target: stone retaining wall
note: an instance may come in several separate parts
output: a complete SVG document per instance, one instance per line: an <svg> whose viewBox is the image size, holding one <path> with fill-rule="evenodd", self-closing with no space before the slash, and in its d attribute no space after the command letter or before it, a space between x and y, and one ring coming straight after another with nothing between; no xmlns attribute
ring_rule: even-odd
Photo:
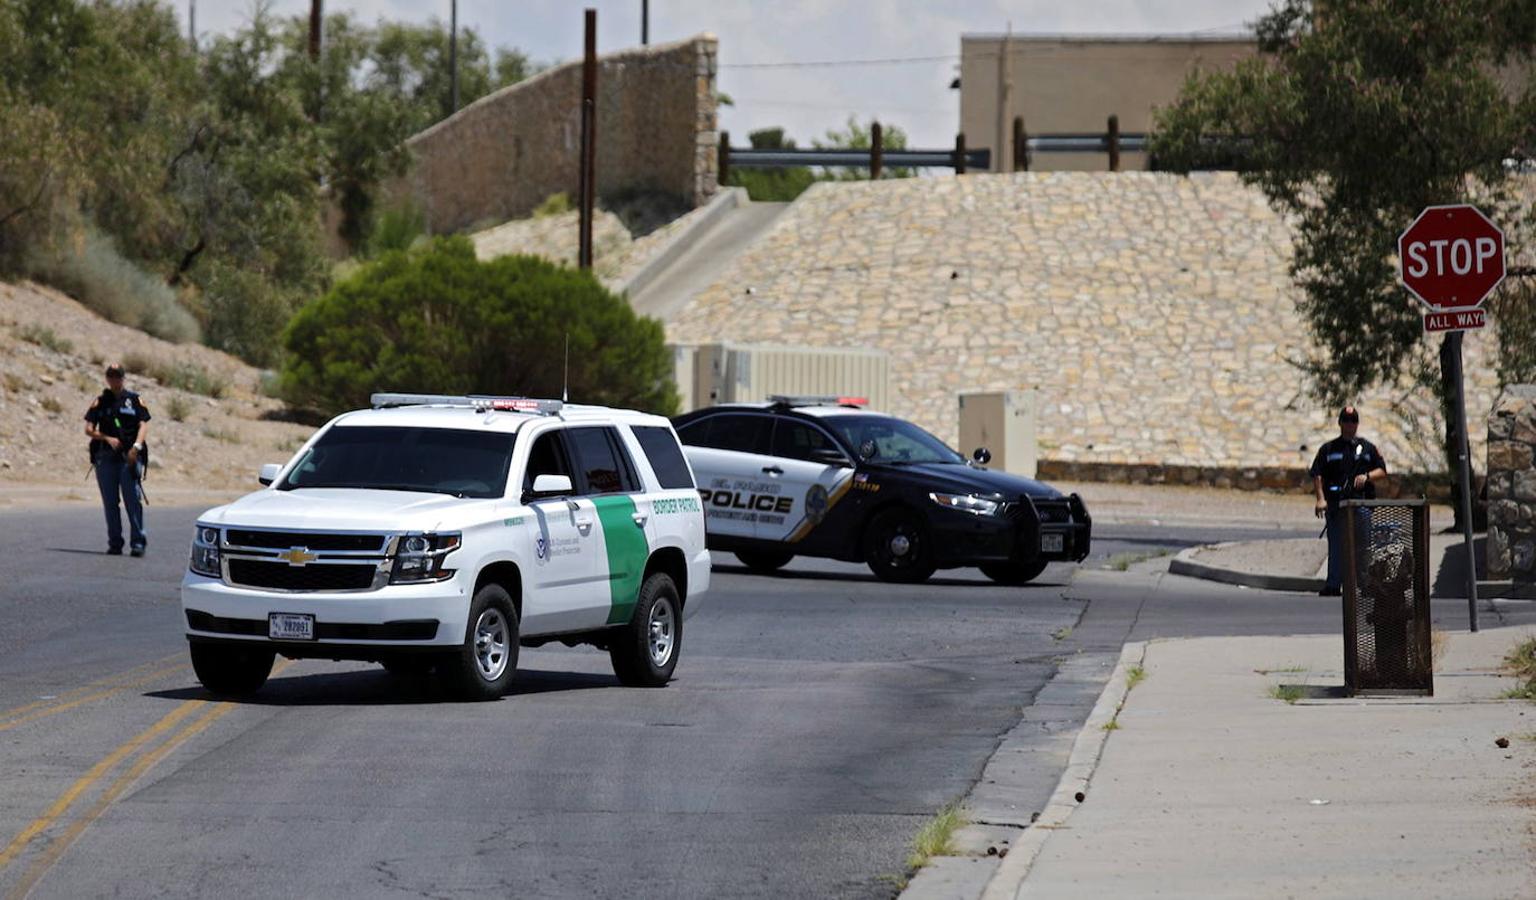
<svg viewBox="0 0 1536 900"><path fill-rule="evenodd" d="M432 233L453 232L477 223L500 222L525 216L552 193L567 192L574 201L579 191L580 109L582 63L578 61L559 65L481 99L406 142L413 160L409 173L386 187L387 203L409 199L422 210ZM695 207L715 193L717 177L716 64L717 40L711 35L702 35L682 41L611 53L599 58L596 167L600 197L635 191L668 193Z"/></svg>
<svg viewBox="0 0 1536 900"><path fill-rule="evenodd" d="M1488 420L1487 470L1488 474L1488 530L1486 563L1489 577L1495 579L1511 579L1522 585L1536 585L1536 384L1508 387L1495 404Z"/></svg>
<svg viewBox="0 0 1536 900"><path fill-rule="evenodd" d="M1052 173L953 176L820 184L808 191L714 283L668 322L668 339L679 344L731 341L817 347L875 347L890 353L892 409L953 443L958 433L958 391L1035 390L1040 398L1038 428L1043 472L1143 472L1168 481L1280 488L1300 482L1319 444L1337 435L1335 412L1310 402L1295 364L1311 348L1290 276L1291 230L1258 193L1230 174ZM1405 380L1355 399L1363 414L1361 434L1378 444L1393 473L1443 471L1436 399ZM1491 329L1466 339L1469 415L1485 416L1498 384L1491 363L1496 338Z"/></svg>

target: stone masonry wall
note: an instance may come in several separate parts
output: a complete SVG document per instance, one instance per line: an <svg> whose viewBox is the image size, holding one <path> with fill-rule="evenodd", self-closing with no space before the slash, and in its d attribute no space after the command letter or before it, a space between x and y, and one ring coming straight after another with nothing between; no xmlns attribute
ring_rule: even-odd
<svg viewBox="0 0 1536 900"><path fill-rule="evenodd" d="M1296 361L1311 346L1288 271L1292 237L1286 221L1232 174L1052 173L953 176L820 184L808 191L715 282L668 322L668 340L679 343L730 341L822 347L876 347L891 354L892 413L913 419L949 442L957 439L957 391L1035 389L1039 398L1040 470L1050 478L1116 471L1145 480L1282 487L1299 481L1320 443L1336 435L1335 413L1308 400ZM1362 434L1378 444L1393 473L1442 471L1435 399L1405 382L1355 398L1363 414ZM1496 336L1489 330L1466 340L1469 414L1486 416L1497 387L1491 361Z"/></svg>
<svg viewBox="0 0 1536 900"><path fill-rule="evenodd" d="M581 61L559 65L479 100L406 142L414 161L409 172L386 188L385 194L395 202L407 197L424 212L430 230L442 234L483 222L499 222L524 216L552 193L567 192L575 201L579 188ZM717 41L708 34L690 39L604 55L599 58L596 165L600 197L633 190L672 194L693 207L704 203L716 190L717 132L715 84Z"/></svg>
<svg viewBox="0 0 1536 900"><path fill-rule="evenodd" d="M1488 475L1488 516L1487 559L1488 577L1495 579L1510 579L1526 585L1536 585L1536 385L1509 386L1496 402L1488 419L1487 471Z"/></svg>

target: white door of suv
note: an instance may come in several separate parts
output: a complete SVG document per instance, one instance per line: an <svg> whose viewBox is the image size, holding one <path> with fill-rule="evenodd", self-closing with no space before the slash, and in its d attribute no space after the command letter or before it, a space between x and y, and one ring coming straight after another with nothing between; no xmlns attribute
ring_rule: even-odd
<svg viewBox="0 0 1536 900"><path fill-rule="evenodd" d="M560 475L571 479L573 488L570 494L555 496L529 496L527 504L531 516L522 524L531 542L533 565L523 574L529 581L524 604L522 630L528 634L565 632L591 627L593 593L607 588L596 581L607 578L594 501L583 496L562 429L544 431L535 438L529 454L522 489L530 493L538 475Z"/></svg>

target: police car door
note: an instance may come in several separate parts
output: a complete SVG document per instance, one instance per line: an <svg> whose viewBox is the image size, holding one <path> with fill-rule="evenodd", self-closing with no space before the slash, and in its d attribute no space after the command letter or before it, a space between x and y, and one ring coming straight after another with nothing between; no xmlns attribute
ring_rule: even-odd
<svg viewBox="0 0 1536 900"><path fill-rule="evenodd" d="M581 495L581 485L575 467L571 464L564 429L547 429L535 437L529 453L523 484L525 501L529 512L522 524L530 545L531 569L523 572L530 589L526 593L523 611L524 633L550 633L577 630L590 626L593 592L606 589L596 580L607 573L598 569L595 549L596 515L593 502ZM532 495L532 487L538 475L558 475L570 478L573 486L570 494Z"/></svg>
<svg viewBox="0 0 1536 900"><path fill-rule="evenodd" d="M594 510L596 523L590 530L591 552L600 578L584 599L582 613L583 627L628 623L636 603L649 554L648 525L651 503L643 496L641 481L624 443L615 426L584 426L567 428L566 437L577 471L577 486Z"/></svg>
<svg viewBox="0 0 1536 900"><path fill-rule="evenodd" d="M781 485L781 496L789 499L786 514L759 519L759 539L798 542L806 538L821 522L832 505L839 501L849 488L854 472L854 463L825 429L813 423L787 417L779 417L775 424L772 442L772 452L780 472L773 476Z"/></svg>
<svg viewBox="0 0 1536 900"><path fill-rule="evenodd" d="M687 447L687 457L694 470L699 494L705 506L707 532L712 537L748 539L759 537L759 516L782 516L786 513L780 508L791 501L783 495L783 486L777 477L784 470L769 453L773 420L766 412L720 412L694 420L679 430L679 436Z"/></svg>

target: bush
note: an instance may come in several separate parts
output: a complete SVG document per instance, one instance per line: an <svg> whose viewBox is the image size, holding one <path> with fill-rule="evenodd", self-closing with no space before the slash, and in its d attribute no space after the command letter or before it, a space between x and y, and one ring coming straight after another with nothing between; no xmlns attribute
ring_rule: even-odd
<svg viewBox="0 0 1536 900"><path fill-rule="evenodd" d="M1510 691L1509 697L1536 700L1536 638L1527 638L1514 646L1506 655L1504 661L1504 670L1521 681L1520 686Z"/></svg>
<svg viewBox="0 0 1536 900"><path fill-rule="evenodd" d="M19 327L16 331L16 336L25 341L45 348L58 353L67 354L73 350L73 344L70 340L58 336L52 329L32 323L28 323Z"/></svg>
<svg viewBox="0 0 1536 900"><path fill-rule="evenodd" d="M272 366L278 357L282 330L298 304L295 294L282 289L253 271L217 261L209 266L203 281L202 301L206 324L206 343L258 366Z"/></svg>
<svg viewBox="0 0 1536 900"><path fill-rule="evenodd" d="M512 394L542 397L560 397L566 343L569 339L570 395L575 402L633 407L664 414L674 413L677 402L671 362L658 321L637 316L628 305L585 272L562 267L536 257L508 256L480 263L467 238L438 238L412 253L393 252L359 270L295 316L284 336L287 355L282 378L283 396L292 404L333 412L364 406L374 391Z"/></svg>
<svg viewBox="0 0 1536 900"><path fill-rule="evenodd" d="M27 268L31 277L67 293L106 319L176 343L198 341L199 329L196 320L178 301L175 291L161 279L137 267L120 253L113 239L94 226L86 225L62 243L34 251Z"/></svg>
<svg viewBox="0 0 1536 900"><path fill-rule="evenodd" d="M542 218L560 215L571 211L575 209L568 194L564 192L559 192L550 195L532 211L533 218Z"/></svg>
<svg viewBox="0 0 1536 900"><path fill-rule="evenodd" d="M128 372L153 379L161 385L214 398L221 398L227 393L229 386L227 379L211 373L199 366L189 363L171 363L130 353L121 361Z"/></svg>
<svg viewBox="0 0 1536 900"><path fill-rule="evenodd" d="M410 249L413 244L426 233L425 216L415 206L404 206L385 210L376 217L367 241L367 256L376 257L390 251L402 251Z"/></svg>

